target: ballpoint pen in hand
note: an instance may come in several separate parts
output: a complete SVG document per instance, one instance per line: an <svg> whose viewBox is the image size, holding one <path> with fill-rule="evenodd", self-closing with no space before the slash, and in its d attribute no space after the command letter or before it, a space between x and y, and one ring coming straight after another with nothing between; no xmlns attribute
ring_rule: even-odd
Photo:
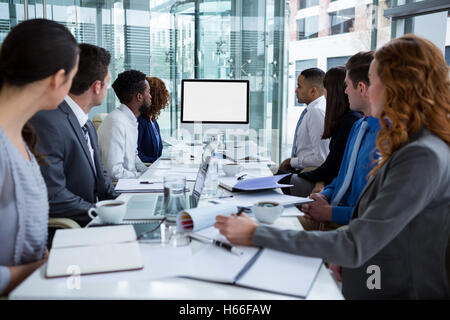
<svg viewBox="0 0 450 320"><path fill-rule="evenodd" d="M229 244L218 240L212 239L198 235L194 234L189 234L189 238L205 243L209 243L224 249L239 256L243 254L243 252L241 251Z"/></svg>
<svg viewBox="0 0 450 320"><path fill-rule="evenodd" d="M244 207L240 207L240 208L236 215L237 216L241 215L244 211L249 210L248 208Z"/></svg>

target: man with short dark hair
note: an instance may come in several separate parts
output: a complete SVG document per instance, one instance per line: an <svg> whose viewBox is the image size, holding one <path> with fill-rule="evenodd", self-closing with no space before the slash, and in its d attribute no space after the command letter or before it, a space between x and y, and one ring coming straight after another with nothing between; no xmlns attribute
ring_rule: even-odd
<svg viewBox="0 0 450 320"><path fill-rule="evenodd" d="M374 166L377 156L375 143L377 134L380 129L380 125L378 119L370 116L370 104L367 92L369 84L368 73L370 65L373 59L373 51L360 52L351 57L346 64L347 73L345 78L346 86L345 92L348 96L351 110L363 113L364 117L355 122L349 135L338 175L321 193L312 194L310 198L315 199L314 203L302 206L302 210L306 216L320 222L333 222L339 225L344 225L349 223L355 205L361 193L367 182L367 176Z"/></svg>
<svg viewBox="0 0 450 320"><path fill-rule="evenodd" d="M114 82L112 86L121 104L118 108L111 112L104 120L98 129L100 152L103 163L113 181L123 178L137 178L148 169L138 156L137 146L138 134L138 123L137 118L139 117L141 108L149 108L151 104L151 100L150 87L145 74L136 70L129 70L121 73Z"/></svg>
<svg viewBox="0 0 450 320"><path fill-rule="evenodd" d="M102 165L98 148L97 136L94 126L88 118L88 113L93 107L101 104L105 96L110 76L108 68L110 61L110 55L105 49L89 44L80 44L79 66L78 71L73 80L69 94L56 110L38 112L30 121L37 133L38 139L37 149L45 156L45 163L41 165L41 170L47 186L51 217L64 217L73 219L83 227L91 220L86 212L99 200L113 199L118 196L111 182Z"/></svg>
<svg viewBox="0 0 450 320"><path fill-rule="evenodd" d="M323 95L324 86L323 81L325 74L321 69L315 68L311 68L302 71L298 78L296 92L297 99L299 103L304 103L307 105L299 118L294 135L294 140L291 153L291 157L283 161L280 165L280 171L287 171L292 172L301 170L304 168L320 166L325 160L329 151L329 139L321 140L324 128L324 122L326 106L326 101Z"/></svg>

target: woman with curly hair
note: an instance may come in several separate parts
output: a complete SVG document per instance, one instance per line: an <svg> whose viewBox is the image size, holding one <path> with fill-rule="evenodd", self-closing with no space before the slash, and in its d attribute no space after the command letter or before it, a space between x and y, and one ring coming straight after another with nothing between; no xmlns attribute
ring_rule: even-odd
<svg viewBox="0 0 450 320"><path fill-rule="evenodd" d="M342 289L346 299L446 299L450 298L446 262L446 250L449 244L450 222L450 92L449 71L441 51L429 41L414 35L407 35L391 41L376 51L369 73L370 87L371 114L379 119L381 127L376 144L380 154L377 164L369 174L369 180L360 197L353 213L353 218L347 228L326 232L313 232L280 230L266 226L259 226L246 216L217 217L215 226L234 244L262 246L297 254L321 258L333 264L332 270L342 279Z"/></svg>
<svg viewBox="0 0 450 320"><path fill-rule="evenodd" d="M168 105L170 97L169 93L163 81L156 77L146 77L147 80L150 86L150 90L152 97L152 102L150 107L144 107L140 110L141 114L138 119L139 126L138 127L139 132L138 137L138 155L143 162L150 163L154 162L161 156L163 147L159 126L156 120L163 109Z"/></svg>

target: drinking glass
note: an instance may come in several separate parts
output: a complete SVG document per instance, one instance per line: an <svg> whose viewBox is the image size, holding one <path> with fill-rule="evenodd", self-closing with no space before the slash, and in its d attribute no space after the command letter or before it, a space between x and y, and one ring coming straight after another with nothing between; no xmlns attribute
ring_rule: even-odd
<svg viewBox="0 0 450 320"><path fill-rule="evenodd" d="M163 212L168 222L169 221L175 222L177 214L182 210L186 209L186 180L185 176L179 175L168 175L163 178L164 193Z"/></svg>

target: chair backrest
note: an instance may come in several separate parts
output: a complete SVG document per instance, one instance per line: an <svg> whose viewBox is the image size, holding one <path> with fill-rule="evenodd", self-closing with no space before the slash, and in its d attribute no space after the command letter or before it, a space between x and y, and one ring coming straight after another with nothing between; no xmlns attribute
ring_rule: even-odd
<svg viewBox="0 0 450 320"><path fill-rule="evenodd" d="M99 127L104 119L105 119L108 114L109 113L101 113L94 115L92 121L96 130L98 130Z"/></svg>

